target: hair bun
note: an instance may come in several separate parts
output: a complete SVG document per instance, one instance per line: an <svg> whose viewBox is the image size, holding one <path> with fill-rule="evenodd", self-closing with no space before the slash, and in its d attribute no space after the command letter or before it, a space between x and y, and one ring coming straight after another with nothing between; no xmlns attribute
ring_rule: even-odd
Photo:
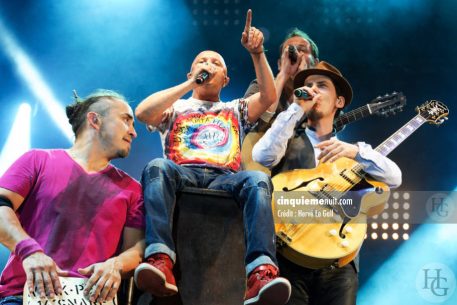
<svg viewBox="0 0 457 305"><path fill-rule="evenodd" d="M72 122L72 120L77 112L78 104L72 104L74 105L69 105L65 107L67 118L68 118L70 123Z"/></svg>

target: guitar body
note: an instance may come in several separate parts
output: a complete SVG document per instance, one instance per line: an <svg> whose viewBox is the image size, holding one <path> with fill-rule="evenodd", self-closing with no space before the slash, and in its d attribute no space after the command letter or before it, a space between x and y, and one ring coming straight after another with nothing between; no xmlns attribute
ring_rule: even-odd
<svg viewBox="0 0 457 305"><path fill-rule="evenodd" d="M390 195L389 188L385 184L366 178L362 167L352 159L340 158L334 162L321 164L314 169L289 171L279 174L272 178L275 190L273 194L272 206L278 245L278 251L291 261L299 265L309 268L320 268L332 265L343 266L351 261L357 254L363 242L367 229L366 221L367 217L381 213ZM386 156L424 123L428 122L439 126L446 120L449 113L448 107L439 101L431 100L416 108L417 115L374 150ZM341 191L350 197L342 199L352 199L356 205L352 208L341 205L306 205L298 205L306 211L300 211L289 210L282 214L278 213L286 206L285 199L291 204L290 198L283 199L286 195L299 199L294 204L310 200L339 197L337 191ZM325 210L329 215L331 211L337 210L337 214L330 217L311 217L316 209L322 216ZM351 220L345 223L341 215ZM401 100L406 101L401 94ZM345 192L350 189L355 192Z"/></svg>
<svg viewBox="0 0 457 305"><path fill-rule="evenodd" d="M243 170L258 170L263 172L270 176L272 172L268 168L254 161L252 157L252 150L254 146L266 132L249 132L244 139L242 144L241 153L241 160Z"/></svg>
<svg viewBox="0 0 457 305"><path fill-rule="evenodd" d="M356 178L350 169L358 165L356 161L346 158L341 158L332 163L324 163L313 169L300 169L281 173L272 178L275 191L273 195L272 206L275 219L275 229L278 241L278 252L293 262L304 267L316 269L336 264L341 267L350 262L357 254L364 240L367 229L367 217L380 213L389 197L389 188L385 184L368 179L364 179L358 184L354 186L341 176L341 172L345 172L345 177ZM330 187L339 190L354 189L341 199L347 203L353 203L347 212L352 215L350 221L343 226L343 216L345 211L337 206L317 205L302 205L294 207L292 216L287 217L281 217L281 212L288 206L279 198L287 193L287 197L299 198L310 201L319 199L315 196L323 189ZM337 196L344 192L336 192Z"/></svg>

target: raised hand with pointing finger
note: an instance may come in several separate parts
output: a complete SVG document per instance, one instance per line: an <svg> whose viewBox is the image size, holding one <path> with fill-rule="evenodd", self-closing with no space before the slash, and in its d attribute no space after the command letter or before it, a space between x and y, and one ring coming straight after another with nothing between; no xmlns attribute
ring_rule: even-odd
<svg viewBox="0 0 457 305"><path fill-rule="evenodd" d="M244 30L242 33L241 42L244 47L252 54L259 54L264 52L263 46L264 38L263 33L258 29L252 26L251 27L252 17L252 9L248 9L246 17L246 21Z"/></svg>

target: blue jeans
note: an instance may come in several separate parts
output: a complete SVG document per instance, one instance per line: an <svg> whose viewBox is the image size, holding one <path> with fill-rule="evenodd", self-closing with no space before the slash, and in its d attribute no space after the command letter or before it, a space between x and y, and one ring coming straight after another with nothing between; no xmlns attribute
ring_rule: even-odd
<svg viewBox="0 0 457 305"><path fill-rule="evenodd" d="M144 169L141 182L143 189L146 214L146 243L145 258L157 253L166 253L175 263L176 259L175 247L172 236L172 223L177 191L181 191L185 187L199 187L226 191L230 193L243 211L244 233L246 247L245 262L247 275L258 266L264 264L271 264L276 266L274 225L271 207L271 198L272 186L270 178L264 172L250 171L243 171L236 173L227 170L211 168L183 166L178 165L167 159L154 159Z"/></svg>
<svg viewBox="0 0 457 305"><path fill-rule="evenodd" d="M23 300L22 296L7 296L9 297L0 298L0 305L21 305L23 304Z"/></svg>

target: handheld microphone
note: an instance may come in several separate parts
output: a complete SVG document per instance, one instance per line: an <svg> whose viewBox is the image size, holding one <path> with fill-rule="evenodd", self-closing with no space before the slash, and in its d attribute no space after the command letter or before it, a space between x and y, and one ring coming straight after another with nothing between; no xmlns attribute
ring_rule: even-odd
<svg viewBox="0 0 457 305"><path fill-rule="evenodd" d="M295 64L297 61L298 56L297 49L294 45L289 45L288 48L288 55L290 60L292 64Z"/></svg>
<svg viewBox="0 0 457 305"><path fill-rule="evenodd" d="M206 81L209 77L209 73L206 71L204 70L198 74L195 81L196 81L197 84L201 84Z"/></svg>
<svg viewBox="0 0 457 305"><path fill-rule="evenodd" d="M294 94L297 98L302 99L306 99L304 100L308 99L312 98L312 97L306 90L302 89L296 89L295 91L294 89Z"/></svg>

